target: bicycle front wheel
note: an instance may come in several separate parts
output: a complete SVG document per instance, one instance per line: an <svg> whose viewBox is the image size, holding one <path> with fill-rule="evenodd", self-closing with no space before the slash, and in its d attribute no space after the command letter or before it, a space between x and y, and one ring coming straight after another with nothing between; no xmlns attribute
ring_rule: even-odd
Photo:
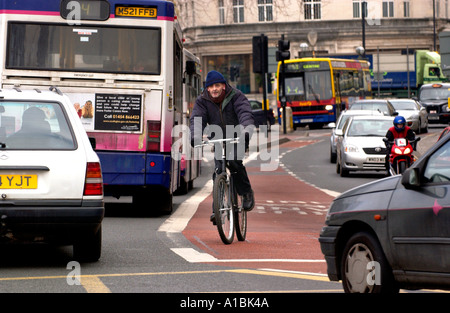
<svg viewBox="0 0 450 313"><path fill-rule="evenodd" d="M234 192L234 196L235 202L234 200L235 208L234 206L236 236L239 241L245 241L247 229L247 213L248 212L243 209L242 200L242 196L238 195L236 191Z"/></svg>
<svg viewBox="0 0 450 313"><path fill-rule="evenodd" d="M230 198L230 193L227 175L222 173L216 176L213 186L213 207L215 219L219 234L223 243L227 244L231 244L234 238L234 217L231 199Z"/></svg>

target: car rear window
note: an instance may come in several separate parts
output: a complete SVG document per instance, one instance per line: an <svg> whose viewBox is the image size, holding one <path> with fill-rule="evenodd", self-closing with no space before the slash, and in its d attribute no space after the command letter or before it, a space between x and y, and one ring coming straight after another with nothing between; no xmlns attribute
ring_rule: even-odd
<svg viewBox="0 0 450 313"><path fill-rule="evenodd" d="M355 103L352 105L351 105L350 109L355 110L373 110L382 112L387 110L387 105L382 103L372 103L369 102L365 103Z"/></svg>
<svg viewBox="0 0 450 313"><path fill-rule="evenodd" d="M71 127L66 115L60 103L56 102L6 101L0 101L0 148L5 149L32 150L74 150L76 146Z"/></svg>

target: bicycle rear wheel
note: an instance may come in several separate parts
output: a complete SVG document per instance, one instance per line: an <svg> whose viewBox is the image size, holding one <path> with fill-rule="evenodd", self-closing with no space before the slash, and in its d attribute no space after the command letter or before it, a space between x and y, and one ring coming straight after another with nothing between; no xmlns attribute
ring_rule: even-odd
<svg viewBox="0 0 450 313"><path fill-rule="evenodd" d="M243 209L242 200L242 196L239 196L235 190L234 195L234 203L235 207L234 208L234 212L236 236L239 241L245 241L247 229L247 213L248 212Z"/></svg>
<svg viewBox="0 0 450 313"><path fill-rule="evenodd" d="M213 207L215 219L219 234L223 243L227 244L231 244L234 238L234 217L231 199L230 198L230 192L226 174L223 173L216 176L213 187Z"/></svg>

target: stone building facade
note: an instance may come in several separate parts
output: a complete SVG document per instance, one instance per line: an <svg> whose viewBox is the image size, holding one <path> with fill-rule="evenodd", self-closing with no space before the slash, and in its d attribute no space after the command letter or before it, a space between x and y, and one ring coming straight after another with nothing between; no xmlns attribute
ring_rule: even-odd
<svg viewBox="0 0 450 313"><path fill-rule="evenodd" d="M259 93L260 87L259 75L253 73L252 54L252 38L263 34L268 37L270 50L275 51L278 41L283 34L290 43L291 59L307 54L317 56L334 55L356 55L355 48L365 45L366 54L375 54L385 56L383 63L380 59L381 71L386 67L396 66L388 61L417 49L439 50L439 33L448 26L450 10L449 5L450 0L274 0L175 0L177 12L183 32L186 47L201 58L204 74L213 69L220 71L240 89L249 94ZM232 67L239 67L239 77L230 77ZM362 15L364 8L366 13L364 27ZM380 58L372 58L374 63ZM379 65L373 64L374 68Z"/></svg>

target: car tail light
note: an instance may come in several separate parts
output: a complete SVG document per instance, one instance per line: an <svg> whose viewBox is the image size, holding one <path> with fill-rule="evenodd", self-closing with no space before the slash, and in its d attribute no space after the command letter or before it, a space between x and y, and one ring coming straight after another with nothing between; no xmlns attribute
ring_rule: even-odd
<svg viewBox="0 0 450 313"><path fill-rule="evenodd" d="M88 162L87 165L86 175L85 182L84 191L84 195L88 196L91 195L102 195L103 193L103 183L100 163L96 162Z"/></svg>
<svg viewBox="0 0 450 313"><path fill-rule="evenodd" d="M151 120L147 121L147 151L159 151L160 149L161 126L161 121L149 121Z"/></svg>

